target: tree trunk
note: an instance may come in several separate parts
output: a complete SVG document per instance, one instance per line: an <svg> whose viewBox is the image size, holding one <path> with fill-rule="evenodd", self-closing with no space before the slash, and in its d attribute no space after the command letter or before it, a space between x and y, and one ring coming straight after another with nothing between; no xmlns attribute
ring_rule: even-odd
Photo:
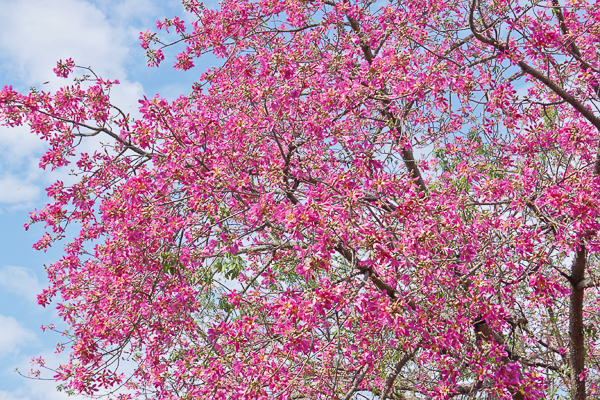
<svg viewBox="0 0 600 400"><path fill-rule="evenodd" d="M585 362L585 353L583 325L583 310L584 288L578 288L577 285L584 279L586 263L586 250L583 244L578 251L572 265L571 281L572 289L570 297L569 327L570 333L570 360L571 382L571 400L583 400L586 398L585 377L579 377L584 372Z"/></svg>

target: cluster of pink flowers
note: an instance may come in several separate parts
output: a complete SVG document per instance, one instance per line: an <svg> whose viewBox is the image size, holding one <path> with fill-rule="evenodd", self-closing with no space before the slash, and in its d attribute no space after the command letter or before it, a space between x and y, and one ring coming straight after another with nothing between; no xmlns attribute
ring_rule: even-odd
<svg viewBox="0 0 600 400"><path fill-rule="evenodd" d="M74 69L75 65L74 61L70 58L64 61L64 63L61 59L57 64L57 67L53 69L54 73L59 77L67 78L69 74L73 72L73 67Z"/></svg>

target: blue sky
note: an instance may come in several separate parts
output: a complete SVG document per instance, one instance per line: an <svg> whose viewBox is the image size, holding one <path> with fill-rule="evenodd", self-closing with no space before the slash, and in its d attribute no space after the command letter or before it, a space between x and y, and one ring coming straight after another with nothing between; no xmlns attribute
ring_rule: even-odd
<svg viewBox="0 0 600 400"><path fill-rule="evenodd" d="M24 93L32 86L46 91L55 90L71 81L55 77L52 70L58 60L71 57L79 65L90 66L105 79L119 79L121 83L112 94L113 102L135 115L138 100L144 96L151 97L158 93L169 100L190 92L191 84L208 64L197 63L197 67L185 73L171 69L172 59L167 59L159 69L146 68L143 51L139 45L139 32L155 28L155 20L176 15L182 16L182 5L176 0L163 1L147 0L0 0L0 18L3 22L3 28L0 32L0 86L9 85ZM49 365L57 365L66 355L54 355L54 345L62 339L55 332L43 333L39 326L53 322L58 328L61 323L52 306L44 308L36 304L36 296L46 284L43 266L60 258L61 246L44 253L34 251L31 246L43 233L43 226L35 226L26 232L23 228L29 212L36 208L42 208L46 202L44 189L58 179L69 182L68 170L49 172L38 169L38 159L43 153L44 143L25 128L10 129L0 126L0 400L41 400L66 399L68 395L55 391L55 382L27 380L14 373L15 366L24 373L28 371L31 357L42 355L46 357Z"/></svg>

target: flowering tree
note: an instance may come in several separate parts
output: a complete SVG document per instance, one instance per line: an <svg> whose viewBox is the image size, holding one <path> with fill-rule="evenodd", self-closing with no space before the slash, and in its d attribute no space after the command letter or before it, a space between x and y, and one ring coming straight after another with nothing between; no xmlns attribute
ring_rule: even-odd
<svg viewBox="0 0 600 400"><path fill-rule="evenodd" d="M1 122L10 126L26 124L50 145L39 166L54 168L70 165L79 180L70 188L59 182L47 189L52 202L31 214L31 222L45 222L49 231L34 247L44 249L63 238L70 224L79 232L65 247L65 257L46 269L52 285L38 297L43 306L56 297L56 306L69 325L69 362L56 368L54 377L66 390L89 395L108 393L110 398L203 399L523 399L596 397L600 383L598 336L600 300L597 294L600 177L599 129L600 5L589 2L471 0L380 2L369 0L226 0L214 11L193 0L183 2L192 23L175 18L158 22L158 28L181 36L171 43L148 31L140 36L152 66L164 61L164 46L183 45L174 68L191 70L195 59L210 51L223 60L222 66L204 72L190 93L170 103L159 97L141 100L141 118L135 120L110 102L111 81L89 77L54 93L34 92L23 95L6 86L0 94ZM89 136L108 137L111 142L92 154L79 153L76 146ZM76 65L70 60L59 63L55 73L66 78Z"/></svg>

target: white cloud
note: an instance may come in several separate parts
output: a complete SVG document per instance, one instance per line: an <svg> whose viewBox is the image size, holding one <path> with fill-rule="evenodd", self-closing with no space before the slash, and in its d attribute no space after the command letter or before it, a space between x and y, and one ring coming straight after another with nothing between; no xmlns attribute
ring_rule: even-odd
<svg viewBox="0 0 600 400"><path fill-rule="evenodd" d="M139 99L143 99L144 93L144 89L140 83L136 82L122 82L121 84L113 86L111 89L111 103L119 107L123 112L131 114L134 117L139 117Z"/></svg>
<svg viewBox="0 0 600 400"><path fill-rule="evenodd" d="M47 400L64 400L83 399L83 396L70 396L64 392L60 392L56 389L57 383L50 381L29 381L28 388L32 399Z"/></svg>
<svg viewBox="0 0 600 400"><path fill-rule="evenodd" d="M0 158L3 162L13 164L16 162L20 162L24 157L30 157L36 154L40 154L45 147L44 142L34 134L32 134L27 126L13 127L15 128L0 127Z"/></svg>
<svg viewBox="0 0 600 400"><path fill-rule="evenodd" d="M24 181L12 175L6 175L1 177L0 178L0 203L7 203L11 204L20 203L28 203L37 197L40 191L40 188L30 182Z"/></svg>
<svg viewBox="0 0 600 400"><path fill-rule="evenodd" d="M54 81L52 69L59 59L73 58L78 65L91 66L102 74L117 75L124 79L125 72L122 64L128 52L121 30L110 25L105 16L100 10L88 2L76 0L23 0L19 1L1 0L0 6L3 10L3 18L4 32L11 32L0 36L0 46L3 50L3 56L14 68L18 68L19 75L29 84L38 84L49 78Z"/></svg>
<svg viewBox="0 0 600 400"><path fill-rule="evenodd" d="M18 351L20 347L35 339L35 334L31 331L21 326L17 320L13 317L0 315L0 358L7 355Z"/></svg>
<svg viewBox="0 0 600 400"><path fill-rule="evenodd" d="M131 25L133 20L148 28L151 26L147 23L152 23L158 14L159 16L159 10L157 6L153 1L145 0L96 0L95 3L100 9L112 19L124 24ZM182 8L180 3L174 0L174 4L179 5L178 9ZM168 4L161 4L161 8L170 5ZM139 34L139 30L134 33Z"/></svg>
<svg viewBox="0 0 600 400"><path fill-rule="evenodd" d="M23 397L16 393L12 392L4 391L0 390L0 400L30 400L30 398L28 397Z"/></svg>
<svg viewBox="0 0 600 400"><path fill-rule="evenodd" d="M28 268L16 266L3 266L0 270L0 286L2 286L4 291L16 294L24 297L33 302L37 303L37 295L40 294L43 288L34 272Z"/></svg>
<svg viewBox="0 0 600 400"><path fill-rule="evenodd" d="M39 168L39 159L45 147L45 143L31 133L27 127L22 126L13 128L0 127L0 205L10 205L12 209L24 209L31 208L35 200L44 192L36 181L43 173Z"/></svg>

